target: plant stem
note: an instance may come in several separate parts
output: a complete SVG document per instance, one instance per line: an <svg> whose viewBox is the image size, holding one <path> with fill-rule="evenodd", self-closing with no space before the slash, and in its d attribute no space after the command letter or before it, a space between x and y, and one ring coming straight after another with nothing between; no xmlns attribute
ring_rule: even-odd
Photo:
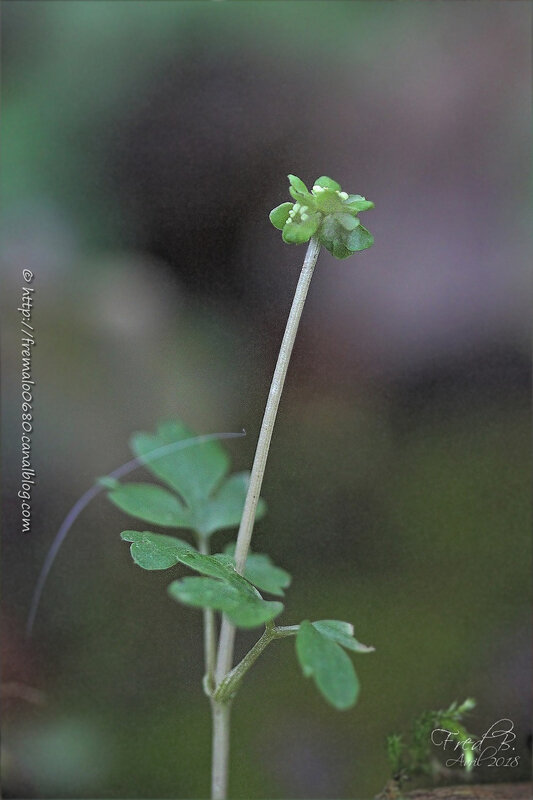
<svg viewBox="0 0 533 800"><path fill-rule="evenodd" d="M301 625L293 625L291 626L286 626L274 627L273 630L274 638L284 638L296 635Z"/></svg>
<svg viewBox="0 0 533 800"><path fill-rule="evenodd" d="M205 672L203 684L205 693L211 696L214 690L215 686L216 648L216 637L215 618L214 611L209 608L203 608L204 647ZM197 536L198 551L204 555L210 555L209 541L204 537Z"/></svg>
<svg viewBox="0 0 533 800"><path fill-rule="evenodd" d="M212 800L226 800L227 794L230 735L230 717L231 703L245 674L252 666L271 641L277 638L285 638L296 634L299 626L274 627L270 624L265 630L261 637L235 668L228 673L211 698L213 739L212 748Z"/></svg>
<svg viewBox="0 0 533 800"><path fill-rule="evenodd" d="M287 371L300 319L320 249L318 241L313 237L309 243L288 319L270 389L259 436L246 499L238 534L235 553L236 571L243 574L252 534L253 527L275 421ZM216 672L216 681L218 685L232 667L235 628L224 616L220 636Z"/></svg>
<svg viewBox="0 0 533 800"><path fill-rule="evenodd" d="M271 440L274 426L288 368L301 316L320 249L318 241L312 237L309 243L289 315L269 393L259 436L246 499L238 534L235 553L236 571L243 574L249 548Z"/></svg>
<svg viewBox="0 0 533 800"><path fill-rule="evenodd" d="M236 572L243 574L249 548L274 425L289 363L301 315L321 246L316 239L312 238L309 243L289 315L267 401L259 436L246 499L238 534L235 554ZM230 703L221 704L212 699L213 729L212 777L212 800L226 800L228 774ZM233 657L235 628L224 615L222 622L216 667L216 685L220 685L232 667Z"/></svg>
<svg viewBox="0 0 533 800"><path fill-rule="evenodd" d="M212 713L212 766L211 781L212 779L211 791L212 800L226 800L227 794L229 750L230 716L230 703L219 703L214 700L211 701Z"/></svg>

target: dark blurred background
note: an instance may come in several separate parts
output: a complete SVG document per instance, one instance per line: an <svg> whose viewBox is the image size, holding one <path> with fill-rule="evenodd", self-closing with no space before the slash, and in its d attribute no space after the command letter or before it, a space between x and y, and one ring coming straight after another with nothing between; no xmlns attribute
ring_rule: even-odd
<svg viewBox="0 0 533 800"><path fill-rule="evenodd" d="M388 777L384 736L407 729L417 714L473 695L479 702L469 726L478 735L501 716L513 719L521 761L517 769L476 769L476 780L516 780L529 775L530 688L529 409L530 208L529 204L530 4L521 2L403 3L339 2L7 2L3 4L4 48L3 171L5 523L3 553L3 789L5 798L194 798L208 795L209 710L201 689L200 614L172 603L165 592L169 574L148 574L134 567L118 533L132 523L101 496L81 515L53 567L30 643L22 636L30 599L43 559L66 512L95 479L129 459L128 438L134 430L153 430L160 419L179 418L200 432L247 429L247 437L228 443L235 469L249 468L282 331L305 248L284 245L267 219L270 208L288 199L286 173L293 172L310 184L323 173L377 204L363 219L377 240L374 248L342 262L321 254L296 346L262 491L270 510L255 532L255 550L267 552L294 575L282 620L286 625L307 617L353 620L357 637L376 646L375 655L354 658L363 689L356 709L342 714L330 709L300 673L290 639L270 648L250 673L233 710L231 794L236 798L366 798L380 790ZM23 266L34 271L35 381L33 460L37 473L31 534L20 532L20 338L18 316ZM239 636L241 653L259 634ZM235 535L230 531L214 540L220 547Z"/></svg>

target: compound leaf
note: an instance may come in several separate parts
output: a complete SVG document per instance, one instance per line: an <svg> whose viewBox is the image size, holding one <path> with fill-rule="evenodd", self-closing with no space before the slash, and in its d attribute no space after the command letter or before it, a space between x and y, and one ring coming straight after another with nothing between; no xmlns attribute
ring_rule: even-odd
<svg viewBox="0 0 533 800"><path fill-rule="evenodd" d="M160 424L156 434L138 433L133 436L131 442L132 450L147 468L176 492L177 497L161 487L145 483L123 484L109 476L99 479L99 483L108 488L108 498L123 511L145 521L166 527L187 528L193 530L202 537L207 537L216 531L238 526L243 512L250 476L248 472L237 473L224 480L229 468L229 459L225 451L217 441L203 441L178 421ZM260 498L256 513L256 521L264 515L266 508L264 501Z"/></svg>
<svg viewBox="0 0 533 800"><path fill-rule="evenodd" d="M131 543L131 552L134 562L146 570L167 569L181 563L206 576L220 579L235 585L241 591L255 597L258 593L245 578L237 574L232 564L221 560L215 556L202 554L189 544L177 538L147 531L143 532L128 530L121 533L122 539Z"/></svg>
<svg viewBox="0 0 533 800"><path fill-rule="evenodd" d="M162 480L180 495L190 509L195 509L204 502L226 474L229 468L229 457L218 441L193 442L195 434L180 422L168 422L160 424L155 435L144 433L134 434L131 440L131 446L134 453L152 473ZM169 454L151 458L149 454L168 446ZM171 448L178 443L183 443L183 448ZM185 444L191 439L190 445Z"/></svg>
<svg viewBox="0 0 533 800"><path fill-rule="evenodd" d="M359 683L354 669L351 660L338 644L315 628L309 621L303 621L300 626L296 638L296 651L304 676L313 678L317 687L329 703L339 710L346 710L355 704L359 690Z"/></svg>
<svg viewBox="0 0 533 800"><path fill-rule="evenodd" d="M264 601L259 594L248 593L235 584L210 578L187 577L180 580L172 582L168 588L169 593L174 599L191 606L211 608L225 613L236 626L244 628L256 627L276 617L283 609L283 605L275 601Z"/></svg>

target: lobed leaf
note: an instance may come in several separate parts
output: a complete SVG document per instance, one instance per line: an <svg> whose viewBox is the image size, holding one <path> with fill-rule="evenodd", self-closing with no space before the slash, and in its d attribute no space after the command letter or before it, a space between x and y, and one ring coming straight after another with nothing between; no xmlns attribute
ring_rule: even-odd
<svg viewBox="0 0 533 800"><path fill-rule="evenodd" d="M121 533L121 537L124 541L131 542L130 551L134 562L143 569L150 570L158 570L167 569L176 565L184 554L195 550L192 546L178 538L150 532L141 532L128 530Z"/></svg>
<svg viewBox="0 0 533 800"><path fill-rule="evenodd" d="M359 683L350 658L337 643L314 627L309 621L303 621L300 626L296 638L296 651L303 673L307 677L313 677L316 685L327 701L340 710L348 709L355 704L359 690Z"/></svg>
<svg viewBox="0 0 533 800"><path fill-rule="evenodd" d="M254 627L272 619L283 611L283 605L278 602L264 600L254 586L242 576L235 572L231 557L226 555L212 556L201 554L190 545L177 538L150 532L124 531L121 535L122 539L131 543L131 552L134 562L144 569L151 570L166 569L181 563L207 577L199 578L188 577L172 583L168 590L174 598L193 606L207 607L227 613L234 624L240 627Z"/></svg>
<svg viewBox="0 0 533 800"><path fill-rule="evenodd" d="M229 470L229 457L218 441L204 441L150 460L149 456L154 450L193 438L195 434L180 422L168 422L159 425L156 434L136 433L131 440L132 450L152 473L162 480L181 496L189 508L194 510L208 498L211 493L219 484Z"/></svg>
<svg viewBox="0 0 533 800"><path fill-rule="evenodd" d="M224 580L237 586L241 591L246 592L255 597L258 593L256 589L243 577L236 572L231 562L223 562L216 556L201 554L191 545L177 538L147 531L143 532L128 530L121 534L122 539L132 543L130 550L135 563L145 569L168 569L180 562L203 575Z"/></svg>
<svg viewBox="0 0 533 800"><path fill-rule="evenodd" d="M276 617L283 610L283 606L280 602L263 600L259 594L253 594L243 590L236 584L209 578L187 577L169 584L168 591L173 598L188 605L205 608L206 607L223 612L237 627L248 628L256 627Z"/></svg>
<svg viewBox="0 0 533 800"><path fill-rule="evenodd" d="M146 522L166 527L189 528L205 538L216 531L238 526L242 515L249 483L249 472L237 473L224 480L229 467L229 458L217 441L197 442L180 450L173 447L194 438L194 433L178 422L160 424L156 434L137 433L132 438L132 449L150 471L177 492L179 496L174 495L162 487L145 483L121 484L117 479L106 477L100 478L99 482L109 490L108 497L120 509ZM266 510L265 502L260 498L256 512L256 520L261 519ZM168 448L171 452L163 452Z"/></svg>
<svg viewBox="0 0 533 800"><path fill-rule="evenodd" d="M121 484L117 482L115 486L108 493L108 498L121 510L133 516L153 524L168 527L191 528L191 513L176 496L165 489L154 484L142 483L131 483Z"/></svg>

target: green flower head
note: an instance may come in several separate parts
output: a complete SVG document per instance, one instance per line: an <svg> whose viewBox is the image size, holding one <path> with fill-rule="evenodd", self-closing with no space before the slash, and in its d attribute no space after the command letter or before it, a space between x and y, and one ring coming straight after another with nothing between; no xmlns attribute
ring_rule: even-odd
<svg viewBox="0 0 533 800"><path fill-rule="evenodd" d="M342 191L339 184L326 176L318 178L310 193L303 181L293 175L289 175L289 191L295 202L286 202L273 209L269 216L273 225L282 231L282 237L285 242L291 244L301 244L309 241L314 235L322 245L337 258L344 259L356 252L370 247L375 242L371 233L362 226L358 217L359 212L373 208L374 204L360 195L350 195Z"/></svg>

